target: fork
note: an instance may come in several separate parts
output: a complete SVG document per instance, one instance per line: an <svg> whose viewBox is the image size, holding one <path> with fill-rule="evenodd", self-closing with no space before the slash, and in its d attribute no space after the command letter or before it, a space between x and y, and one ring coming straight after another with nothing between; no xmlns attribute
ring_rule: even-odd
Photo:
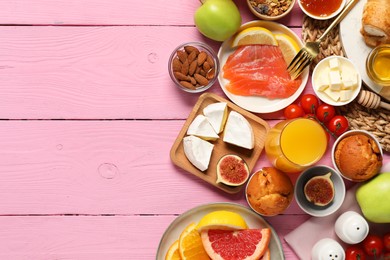
<svg viewBox="0 0 390 260"><path fill-rule="evenodd" d="M320 44L331 30L339 23L359 0L350 0L339 15L332 22L319 39L313 42L307 42L303 48L297 53L291 62L288 66L287 69L292 79L296 79L313 60L319 54Z"/></svg>

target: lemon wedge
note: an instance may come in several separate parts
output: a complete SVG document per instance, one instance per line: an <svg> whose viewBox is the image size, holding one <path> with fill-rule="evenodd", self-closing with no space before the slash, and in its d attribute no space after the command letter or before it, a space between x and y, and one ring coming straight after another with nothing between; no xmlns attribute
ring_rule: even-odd
<svg viewBox="0 0 390 260"><path fill-rule="evenodd" d="M287 66L291 62L295 55L299 52L300 48L298 44L294 39L289 36L285 34L275 34L275 37L277 41L282 52L284 58L287 64Z"/></svg>
<svg viewBox="0 0 390 260"><path fill-rule="evenodd" d="M232 43L232 47L236 47L238 46L255 44L274 45L278 46L278 43L273 33L269 30L265 28L261 27L250 27L248 28L243 30L236 35Z"/></svg>
<svg viewBox="0 0 390 260"><path fill-rule="evenodd" d="M223 210L218 211L214 211L207 214L200 220L196 228L200 232L203 230L211 229L215 229L234 230L247 229L248 227L245 221L242 216L237 213L229 211Z"/></svg>

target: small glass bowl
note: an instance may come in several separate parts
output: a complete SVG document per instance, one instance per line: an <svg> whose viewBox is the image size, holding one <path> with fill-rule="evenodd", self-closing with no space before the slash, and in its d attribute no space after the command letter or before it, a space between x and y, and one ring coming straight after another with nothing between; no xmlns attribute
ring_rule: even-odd
<svg viewBox="0 0 390 260"><path fill-rule="evenodd" d="M308 16L314 19L319 20L327 20L332 18L338 15L343 9L346 3L346 0L342 0L340 5L338 9L332 13L326 16L318 16L311 13L307 10L304 7L301 2L301 0L298 0L298 4L301 10ZM324 1L324 5L327 5L326 1L325 3Z"/></svg>
<svg viewBox="0 0 390 260"><path fill-rule="evenodd" d="M376 72L375 67L376 62L381 62L377 66L381 66L385 67L385 62L389 60L390 58L390 44L383 44L376 47L372 50L371 51L367 57L366 62L366 68L367 74L371 80L375 82L377 84L383 86L390 86L390 75L383 75L383 77ZM389 70L389 67L386 68ZM380 59L384 60L380 61ZM389 64L386 65L389 66Z"/></svg>
<svg viewBox="0 0 390 260"><path fill-rule="evenodd" d="M296 0L291 0L291 2L287 9L282 12L281 14L273 16L263 14L257 10L256 9L256 8L250 3L254 1L248 0L247 1L247 3L250 10L255 16L263 20L277 20L282 18L289 14L293 8L295 4Z"/></svg>
<svg viewBox="0 0 390 260"><path fill-rule="evenodd" d="M169 74L172 80L178 88L184 91L191 93L199 93L207 90L216 82L220 68L219 60L216 54L211 47L204 43L200 42L188 42L180 45L176 48L174 50L170 56L168 63ZM186 87L181 84L179 79L176 78L174 70L173 61L178 58L178 51L185 51L185 46L191 46L197 48L201 52L205 52L212 60L214 64L214 72L212 72L210 68L207 72L206 70L205 73L209 72L210 74L214 74L213 78L208 78L208 84L205 85L193 86L193 88ZM183 80L190 83L190 80ZM191 76L193 81L195 77ZM189 74L184 76L190 76ZM207 75L204 76L207 77Z"/></svg>

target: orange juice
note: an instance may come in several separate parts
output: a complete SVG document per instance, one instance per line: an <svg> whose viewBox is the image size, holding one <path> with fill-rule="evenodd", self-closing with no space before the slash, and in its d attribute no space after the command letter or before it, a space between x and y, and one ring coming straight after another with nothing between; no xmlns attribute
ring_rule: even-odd
<svg viewBox="0 0 390 260"><path fill-rule="evenodd" d="M300 119L287 120L280 122L271 129L267 136L265 143L265 148L267 156L275 167L284 172L297 172L301 171L320 160L327 148L327 137L325 131L320 124L310 119L298 118Z"/></svg>

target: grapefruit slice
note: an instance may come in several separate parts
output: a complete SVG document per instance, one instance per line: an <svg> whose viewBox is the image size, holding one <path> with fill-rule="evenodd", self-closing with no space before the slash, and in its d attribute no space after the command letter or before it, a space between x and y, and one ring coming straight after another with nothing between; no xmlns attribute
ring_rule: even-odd
<svg viewBox="0 0 390 260"><path fill-rule="evenodd" d="M205 249L210 258L214 260L251 260L260 259L267 251L271 236L271 231L268 227L263 229L228 230L211 229L202 231L201 234L202 242Z"/></svg>
<svg viewBox="0 0 390 260"><path fill-rule="evenodd" d="M264 254L260 259L261 260L271 260L271 254L269 248L268 248Z"/></svg>

